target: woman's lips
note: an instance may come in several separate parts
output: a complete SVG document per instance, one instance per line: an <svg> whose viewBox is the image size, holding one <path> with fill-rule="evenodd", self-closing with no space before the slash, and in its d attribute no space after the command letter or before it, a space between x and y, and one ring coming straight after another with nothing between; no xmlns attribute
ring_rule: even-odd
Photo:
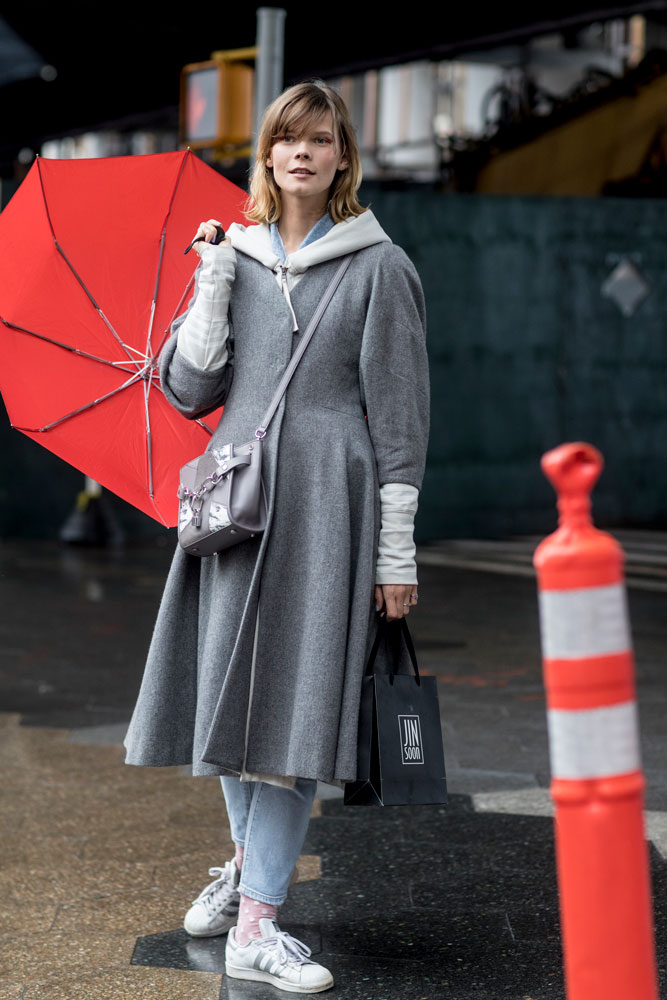
<svg viewBox="0 0 667 1000"><path fill-rule="evenodd" d="M311 171L306 168L296 168L288 172L292 174L313 175L313 171Z"/></svg>

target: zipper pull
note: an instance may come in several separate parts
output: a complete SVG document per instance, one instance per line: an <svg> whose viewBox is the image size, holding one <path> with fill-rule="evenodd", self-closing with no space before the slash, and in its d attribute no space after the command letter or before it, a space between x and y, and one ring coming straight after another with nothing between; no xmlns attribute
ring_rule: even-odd
<svg viewBox="0 0 667 1000"><path fill-rule="evenodd" d="M290 297L288 284L287 283L287 272L288 268L287 265L280 265L281 275L281 290L290 310L293 320L293 333L298 333L298 325Z"/></svg>

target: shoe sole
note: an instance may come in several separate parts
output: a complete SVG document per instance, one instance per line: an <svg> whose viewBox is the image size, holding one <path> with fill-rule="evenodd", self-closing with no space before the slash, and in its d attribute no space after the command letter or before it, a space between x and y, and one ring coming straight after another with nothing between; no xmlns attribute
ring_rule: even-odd
<svg viewBox="0 0 667 1000"><path fill-rule="evenodd" d="M324 991L330 989L335 983L332 975L330 981L323 985L311 987L304 987L297 984L292 984L285 981L262 970L236 967L226 961L226 974L231 978L252 981L266 982L282 990L297 993L315 993Z"/></svg>
<svg viewBox="0 0 667 1000"><path fill-rule="evenodd" d="M190 936L196 938L207 938L224 935L228 933L230 929L236 925L238 918L236 915L235 917L231 918L229 923L225 925L220 929L210 931L194 932L188 929L188 927L184 924L184 928L189 935Z"/></svg>

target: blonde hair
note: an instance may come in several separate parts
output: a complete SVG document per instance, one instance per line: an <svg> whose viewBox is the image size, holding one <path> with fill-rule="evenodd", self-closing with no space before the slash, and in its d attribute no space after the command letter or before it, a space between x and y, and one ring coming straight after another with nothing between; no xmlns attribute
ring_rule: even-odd
<svg viewBox="0 0 667 1000"><path fill-rule="evenodd" d="M337 172L329 193L329 211L335 224L367 211L359 202L356 195L362 179L361 159L354 130L347 107L339 94L319 79L298 84L287 89L267 108L263 117L257 144L257 151L250 184L250 193L243 213L253 222L268 223L275 222L280 218L282 207L280 190L275 182L272 168L267 167L267 161L274 143L286 132L300 134L327 112L331 113L335 143L347 160L347 166Z"/></svg>

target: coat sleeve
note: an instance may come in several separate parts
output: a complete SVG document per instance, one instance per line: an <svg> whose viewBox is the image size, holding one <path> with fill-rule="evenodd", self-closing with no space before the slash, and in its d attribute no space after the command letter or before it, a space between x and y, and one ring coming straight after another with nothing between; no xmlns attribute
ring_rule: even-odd
<svg viewBox="0 0 667 1000"><path fill-rule="evenodd" d="M178 350L179 331L196 305L200 292L199 281L202 265L196 272L194 292L187 310L172 323L171 336L163 349L160 359L161 386L167 399L175 409L188 419L199 419L224 404L232 383L233 369L231 357L233 337L231 326L223 342L225 361L223 365L208 369L200 367Z"/></svg>
<svg viewBox="0 0 667 1000"><path fill-rule="evenodd" d="M423 292L416 270L403 250L388 243L376 266L363 335L360 359L360 379L362 402L367 415L368 427L376 458L380 488L387 483L405 483L421 489L425 466L429 424L430 387L425 338L425 310Z"/></svg>

